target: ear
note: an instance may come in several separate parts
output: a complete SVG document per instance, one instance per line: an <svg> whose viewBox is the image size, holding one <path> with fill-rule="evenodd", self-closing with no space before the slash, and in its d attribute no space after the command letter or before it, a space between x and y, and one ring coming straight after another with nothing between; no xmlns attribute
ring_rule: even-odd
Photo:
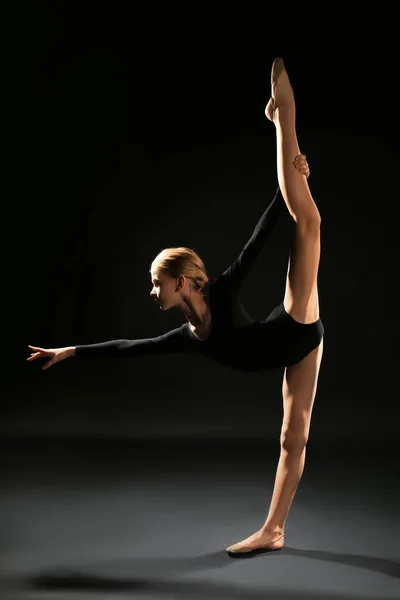
<svg viewBox="0 0 400 600"><path fill-rule="evenodd" d="M185 277L181 275L177 278L176 292L183 288L185 281Z"/></svg>

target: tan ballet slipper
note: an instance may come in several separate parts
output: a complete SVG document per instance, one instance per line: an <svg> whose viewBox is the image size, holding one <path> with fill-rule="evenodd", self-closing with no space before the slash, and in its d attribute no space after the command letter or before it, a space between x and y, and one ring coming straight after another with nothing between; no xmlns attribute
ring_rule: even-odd
<svg viewBox="0 0 400 600"><path fill-rule="evenodd" d="M268 119L272 121L274 120L274 111L281 106L294 101L293 90L282 58L276 58L273 63L271 70L271 97L266 107L265 112Z"/></svg>
<svg viewBox="0 0 400 600"><path fill-rule="evenodd" d="M284 544L280 541L284 536L283 532L279 537L271 541L266 544L262 544L256 547L249 547L240 542L232 545L226 549L228 553L237 554L242 554L257 553L265 551L278 550L282 548Z"/></svg>

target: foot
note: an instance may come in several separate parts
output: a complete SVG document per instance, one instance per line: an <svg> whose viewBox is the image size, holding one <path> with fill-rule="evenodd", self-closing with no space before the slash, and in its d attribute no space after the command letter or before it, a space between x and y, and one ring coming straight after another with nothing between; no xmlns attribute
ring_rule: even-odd
<svg viewBox="0 0 400 600"><path fill-rule="evenodd" d="M285 68L284 63L282 58L276 58L272 66L271 73L271 97L266 107L265 112L266 115L269 120L274 121L275 110L293 102L294 102L294 96L292 87L290 83L288 75Z"/></svg>
<svg viewBox="0 0 400 600"><path fill-rule="evenodd" d="M255 533L244 540L231 546L226 548L227 552L234 554L241 554L259 551L263 551L278 550L282 548L284 544L284 533L271 533L260 530Z"/></svg>

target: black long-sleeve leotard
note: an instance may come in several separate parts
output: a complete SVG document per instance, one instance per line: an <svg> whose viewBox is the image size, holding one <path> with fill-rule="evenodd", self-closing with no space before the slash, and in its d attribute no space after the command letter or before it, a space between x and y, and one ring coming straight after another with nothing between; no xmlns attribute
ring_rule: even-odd
<svg viewBox="0 0 400 600"><path fill-rule="evenodd" d="M202 354L217 362L245 371L258 371L288 366L298 362L319 345L324 333L323 325L321 319L311 324L302 324L294 320L284 309L283 302L273 310L264 321L258 322L249 316L239 298L240 285L250 270L265 245L286 206L279 188L272 201L261 217L248 241L232 264L214 281L207 284L204 291L208 296L211 315L211 332L206 340L200 340L191 330L188 322L179 327L156 337L132 340L120 339L91 344L76 346L76 357L130 357L149 354L168 353L193 353Z"/></svg>

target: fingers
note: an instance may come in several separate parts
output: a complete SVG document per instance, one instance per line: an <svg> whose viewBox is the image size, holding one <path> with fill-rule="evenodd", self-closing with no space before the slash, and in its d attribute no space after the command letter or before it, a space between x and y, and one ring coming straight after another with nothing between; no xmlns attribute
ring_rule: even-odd
<svg viewBox="0 0 400 600"><path fill-rule="evenodd" d="M51 355L51 352L45 349L39 347L35 347L30 345L28 345L28 349L29 348L36 351L37 352L31 352L31 356L26 359L28 361L32 361L37 359L38 358Z"/></svg>
<svg viewBox="0 0 400 600"><path fill-rule="evenodd" d="M32 361L45 356L45 354L40 353L36 353L25 359L28 361ZM41 368L42 370L46 370L56 362L52 358L51 360L44 364Z"/></svg>
<svg viewBox="0 0 400 600"><path fill-rule="evenodd" d="M293 164L297 170L308 177L310 175L310 171L309 166L306 159L306 155L301 154L296 156L293 162Z"/></svg>
<svg viewBox="0 0 400 600"><path fill-rule="evenodd" d="M302 154L300 154L295 157L294 162L301 161L306 161L306 155Z"/></svg>
<svg viewBox="0 0 400 600"><path fill-rule="evenodd" d="M41 368L43 370L47 370L51 366L57 362L57 358L56 353L53 349L45 349L40 347L36 347L31 345L27 345L29 349L36 351L31 353L31 356L26 359L28 361L32 361L38 358L43 358L46 356L51 356L52 358L44 364Z"/></svg>
<svg viewBox="0 0 400 600"><path fill-rule="evenodd" d="M26 359L28 361L32 361L38 358L39 356L40 358L40 353L32 353L31 356Z"/></svg>
<svg viewBox="0 0 400 600"><path fill-rule="evenodd" d="M308 169L308 164L305 155L299 155L297 156L296 156L293 162L293 163L296 168L307 167Z"/></svg>

